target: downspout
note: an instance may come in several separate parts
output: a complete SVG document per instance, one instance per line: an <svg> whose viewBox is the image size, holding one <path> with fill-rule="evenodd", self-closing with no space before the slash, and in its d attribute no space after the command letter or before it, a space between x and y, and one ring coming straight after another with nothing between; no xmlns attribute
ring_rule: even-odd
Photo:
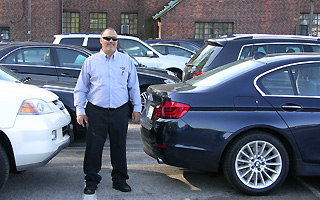
<svg viewBox="0 0 320 200"><path fill-rule="evenodd" d="M63 33L63 0L62 0L61 13L61 33Z"/></svg>
<svg viewBox="0 0 320 200"><path fill-rule="evenodd" d="M309 36L312 36L312 31L313 23L313 19L314 5L314 0L311 0L310 2L311 8L310 8L309 23Z"/></svg>
<svg viewBox="0 0 320 200"><path fill-rule="evenodd" d="M158 39L161 39L161 19L159 18L157 22L158 24Z"/></svg>
<svg viewBox="0 0 320 200"><path fill-rule="evenodd" d="M31 0L28 0L28 41L31 41Z"/></svg>

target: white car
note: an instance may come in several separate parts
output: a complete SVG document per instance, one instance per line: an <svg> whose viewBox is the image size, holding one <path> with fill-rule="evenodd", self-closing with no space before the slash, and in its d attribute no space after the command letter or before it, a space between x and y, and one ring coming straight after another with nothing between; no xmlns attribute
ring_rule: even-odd
<svg viewBox="0 0 320 200"><path fill-rule="evenodd" d="M70 142L70 137L68 134L68 127L71 120L70 116L62 102L58 100L58 96L47 90L20 82L6 81L0 73L0 125L0 190L3 188L8 178L10 170L17 171L23 171L28 169L45 165L47 163L64 148L68 146Z"/></svg>
<svg viewBox="0 0 320 200"><path fill-rule="evenodd" d="M137 59L139 63L140 63L148 67L154 67L169 70L177 74L178 77L181 78L185 64L191 59L182 56L170 55L164 55L159 52L148 44L136 37L130 36L118 35L118 48L125 50L129 54ZM70 44L84 47L92 51L99 51L101 47L100 40L101 34L60 34L54 36L55 38L53 42L55 44Z"/></svg>

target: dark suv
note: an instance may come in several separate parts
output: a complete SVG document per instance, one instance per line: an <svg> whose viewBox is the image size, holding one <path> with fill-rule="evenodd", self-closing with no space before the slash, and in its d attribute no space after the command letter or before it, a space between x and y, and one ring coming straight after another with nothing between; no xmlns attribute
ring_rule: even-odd
<svg viewBox="0 0 320 200"><path fill-rule="evenodd" d="M207 40L205 45L195 54L185 66L183 80L187 80L215 68L231 62L249 57L257 56L263 56L267 54L303 52L320 52L320 41L318 37L291 35L279 35L257 34L243 34L239 35L229 35L214 39Z"/></svg>

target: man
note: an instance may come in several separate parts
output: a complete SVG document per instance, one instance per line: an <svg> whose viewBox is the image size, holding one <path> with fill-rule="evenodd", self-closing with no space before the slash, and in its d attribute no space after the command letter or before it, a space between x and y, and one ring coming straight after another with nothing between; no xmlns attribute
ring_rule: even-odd
<svg viewBox="0 0 320 200"><path fill-rule="evenodd" d="M113 188L125 192L131 191L130 186L125 181L130 178L127 173L126 148L126 141L128 125L128 117L130 113L129 100L133 105L132 122L140 122L140 112L142 108L140 94L138 78L134 64L132 60L129 56L117 51L117 32L112 28L108 28L102 32L100 40L102 48L99 52L86 59L82 67L74 92L74 103L76 107L77 121L80 125L87 128L86 139L86 149L84 161L84 169L86 184L84 191L85 194L94 194L97 187L101 180L99 173L101 169L103 147L108 133L110 142L110 153L111 159Z"/></svg>

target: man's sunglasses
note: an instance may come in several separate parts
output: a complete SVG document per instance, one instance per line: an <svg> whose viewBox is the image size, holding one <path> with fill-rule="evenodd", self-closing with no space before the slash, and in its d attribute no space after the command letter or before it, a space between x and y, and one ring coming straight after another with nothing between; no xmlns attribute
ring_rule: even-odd
<svg viewBox="0 0 320 200"><path fill-rule="evenodd" d="M104 39L108 41L110 41L112 38L113 41L117 41L119 39L116 37L107 36L105 37L101 37Z"/></svg>

